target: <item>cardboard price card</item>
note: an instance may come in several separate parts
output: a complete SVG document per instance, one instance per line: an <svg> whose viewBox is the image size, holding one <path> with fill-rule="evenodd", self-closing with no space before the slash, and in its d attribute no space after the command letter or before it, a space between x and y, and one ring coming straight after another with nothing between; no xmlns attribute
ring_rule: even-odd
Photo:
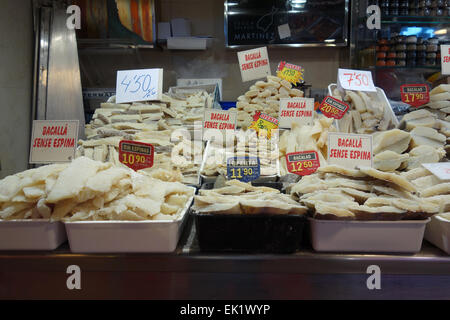
<svg viewBox="0 0 450 320"><path fill-rule="evenodd" d="M429 94L429 87L425 84L409 84L407 85L401 85L400 89L401 93L401 100L406 103L414 107L418 107L428 103L430 99Z"/></svg>
<svg viewBox="0 0 450 320"><path fill-rule="evenodd" d="M134 70L118 71L116 81L116 103L125 103L143 101L161 100L162 96L163 69L140 69Z"/></svg>
<svg viewBox="0 0 450 320"><path fill-rule="evenodd" d="M372 135L355 134L351 134L330 132L328 136L328 165L338 165L352 169L358 166L372 167L373 156L372 147Z"/></svg>
<svg viewBox="0 0 450 320"><path fill-rule="evenodd" d="M372 75L370 71L355 70L347 69L338 69L338 88L342 88L346 90L366 91L371 92L377 92L373 82Z"/></svg>
<svg viewBox="0 0 450 320"><path fill-rule="evenodd" d="M154 149L153 145L145 143L128 140L122 140L119 144L119 161L130 168L136 171L139 170L152 167L154 163Z"/></svg>
<svg viewBox="0 0 450 320"><path fill-rule="evenodd" d="M284 128L291 129L293 122L297 123L301 125L313 125L314 107L314 98L285 98L280 100L279 119L279 127Z"/></svg>
<svg viewBox="0 0 450 320"><path fill-rule="evenodd" d="M242 80L244 82L258 79L266 77L267 75L271 75L270 66L267 50L267 46L259 48L243 51L237 53L239 62Z"/></svg>
<svg viewBox="0 0 450 320"><path fill-rule="evenodd" d="M76 146L77 148L79 120L34 120L33 122L32 135L30 149L29 163L33 164L46 163L70 162L75 158Z"/></svg>
<svg viewBox="0 0 450 320"><path fill-rule="evenodd" d="M272 130L278 129L278 119L277 119L266 114L264 114L258 111L253 117L253 120L252 125L248 128L254 130L257 132L258 136L266 136L268 140L269 139L270 139L272 134Z"/></svg>
<svg viewBox="0 0 450 320"><path fill-rule="evenodd" d="M295 65L288 63L285 61L281 61L278 66L277 71L277 76L288 81L294 85L296 85L304 83L304 68L300 66Z"/></svg>
<svg viewBox="0 0 450 320"><path fill-rule="evenodd" d="M236 128L236 124L237 114L236 109L228 110L209 109L205 109L202 129L203 131L203 140L210 140L217 135L221 135L227 132L234 132Z"/></svg>
<svg viewBox="0 0 450 320"><path fill-rule="evenodd" d="M260 176L260 161L258 157L233 157L228 159L227 160L227 179L231 180L236 179L243 182L249 182L259 178Z"/></svg>
<svg viewBox="0 0 450 320"><path fill-rule="evenodd" d="M286 154L286 159L288 171L291 173L303 176L309 175L315 172L320 166L320 161L318 155L316 151L306 151L304 152L299 152Z"/></svg>
<svg viewBox="0 0 450 320"><path fill-rule="evenodd" d="M443 180L450 180L450 162L442 162L438 163L430 163L422 164L423 168L424 167L436 176L438 179Z"/></svg>
<svg viewBox="0 0 450 320"><path fill-rule="evenodd" d="M450 45L440 45L441 51L441 71L442 75L450 75Z"/></svg>
<svg viewBox="0 0 450 320"><path fill-rule="evenodd" d="M326 96L328 97L325 97L321 104L320 103L319 109L325 116L329 118L333 118L338 120L342 118L349 109L349 105L337 99L330 96Z"/></svg>

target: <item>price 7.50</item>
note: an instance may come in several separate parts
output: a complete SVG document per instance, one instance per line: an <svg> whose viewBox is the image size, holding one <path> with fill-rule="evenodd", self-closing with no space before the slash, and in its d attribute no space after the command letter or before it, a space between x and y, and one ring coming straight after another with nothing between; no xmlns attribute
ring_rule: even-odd
<svg viewBox="0 0 450 320"><path fill-rule="evenodd" d="M251 176L253 173L253 169L251 168L238 168L236 169L230 169L230 170L232 174L230 178L231 179L238 179L243 178L242 174L243 172L244 176Z"/></svg>
<svg viewBox="0 0 450 320"><path fill-rule="evenodd" d="M349 86L352 85L352 82L355 81L354 85L357 86L363 86L361 85L368 86L369 84L369 79L367 75L354 72L352 73L343 73L345 74L343 75L348 77L347 81L348 81Z"/></svg>
<svg viewBox="0 0 450 320"><path fill-rule="evenodd" d="M127 74L122 80L120 85L125 86L125 88L124 92L127 93L129 89L130 90L129 92L135 94L133 93L138 93L140 91L144 94L143 98L147 98L152 96L156 94L156 92L155 88L151 88L151 84L152 80L151 76L148 74L144 74L146 75L139 75L141 76L134 75L133 79L128 79L128 78Z"/></svg>

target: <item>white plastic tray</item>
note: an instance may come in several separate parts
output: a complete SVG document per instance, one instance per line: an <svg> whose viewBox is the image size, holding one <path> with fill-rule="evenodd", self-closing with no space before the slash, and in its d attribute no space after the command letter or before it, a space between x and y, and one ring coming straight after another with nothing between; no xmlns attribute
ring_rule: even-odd
<svg viewBox="0 0 450 320"><path fill-rule="evenodd" d="M384 90L378 87L376 87L377 93L376 92L377 97L384 105L385 106L384 111L384 118L386 118L390 119L392 124L396 127L398 127L399 123L399 122L394 112L390 103L385 94ZM333 91L337 86L338 85L333 83L328 86L328 94L333 97ZM337 129L339 133L339 120L334 121ZM372 96L376 94L373 92L366 92L369 96L374 97Z"/></svg>
<svg viewBox="0 0 450 320"><path fill-rule="evenodd" d="M334 252L374 252L397 253L416 253L420 251L426 225L431 219L423 220L399 221L353 221L331 220L321 220L309 218L311 229L311 239L312 245L315 251Z"/></svg>
<svg viewBox="0 0 450 320"><path fill-rule="evenodd" d="M180 215L176 220L170 221L159 220L139 221L87 221L65 222L70 248L73 253L117 253L140 252L150 253L165 252L173 252L176 248L188 215L187 213L194 197L191 197Z"/></svg>
<svg viewBox="0 0 450 320"><path fill-rule="evenodd" d="M425 239L433 244L450 255L450 221L443 218L439 216L432 216L430 222L427 226L425 232Z"/></svg>
<svg viewBox="0 0 450 320"><path fill-rule="evenodd" d="M64 224L60 222L51 222L46 219L21 219L19 220L0 220L0 250L54 250L67 240Z"/></svg>

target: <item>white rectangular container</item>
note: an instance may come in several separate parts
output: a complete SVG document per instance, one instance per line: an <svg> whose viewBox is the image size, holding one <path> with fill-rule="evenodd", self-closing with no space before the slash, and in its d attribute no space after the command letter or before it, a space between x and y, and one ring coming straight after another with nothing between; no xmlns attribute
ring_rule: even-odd
<svg viewBox="0 0 450 320"><path fill-rule="evenodd" d="M21 219L19 220L0 220L0 250L54 250L67 240L64 224L56 221L52 222L46 219Z"/></svg>
<svg viewBox="0 0 450 320"><path fill-rule="evenodd" d="M377 92L366 92L371 98L375 98L375 97L384 104L384 118L386 118L390 119L392 124L396 127L398 127L399 123L399 122L385 94L384 90L378 87L376 87ZM328 86L328 94L333 97L333 91L337 86L338 85L333 83ZM339 120L334 121L337 129L339 133Z"/></svg>
<svg viewBox="0 0 450 320"><path fill-rule="evenodd" d="M146 253L173 252L176 248L188 215L187 212L193 200L191 196L179 217L175 220L171 221L159 220L137 221L87 221L65 222L70 248L73 253L120 253L139 252Z"/></svg>
<svg viewBox="0 0 450 320"><path fill-rule="evenodd" d="M311 230L311 239L312 245L315 251L331 252L374 252L397 253L416 253L420 251L426 225L431 219L423 220L399 221L353 221L331 220L321 220L309 218Z"/></svg>
<svg viewBox="0 0 450 320"><path fill-rule="evenodd" d="M450 255L450 221L436 215L431 217L431 221L427 226L425 232L425 239L433 244Z"/></svg>

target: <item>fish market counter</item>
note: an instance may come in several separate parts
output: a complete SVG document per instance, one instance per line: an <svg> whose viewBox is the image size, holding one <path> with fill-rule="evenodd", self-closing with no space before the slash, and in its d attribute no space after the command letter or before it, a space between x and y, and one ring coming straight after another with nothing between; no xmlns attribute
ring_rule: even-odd
<svg viewBox="0 0 450 320"><path fill-rule="evenodd" d="M47 252L0 252L0 299L7 299L288 299L450 299L450 256L425 241L420 253L412 255L368 254L345 254L317 253L307 247L294 254L239 254L205 253L200 252L197 245L194 225L189 221L176 252L168 254L73 254L66 243L56 250Z"/></svg>

